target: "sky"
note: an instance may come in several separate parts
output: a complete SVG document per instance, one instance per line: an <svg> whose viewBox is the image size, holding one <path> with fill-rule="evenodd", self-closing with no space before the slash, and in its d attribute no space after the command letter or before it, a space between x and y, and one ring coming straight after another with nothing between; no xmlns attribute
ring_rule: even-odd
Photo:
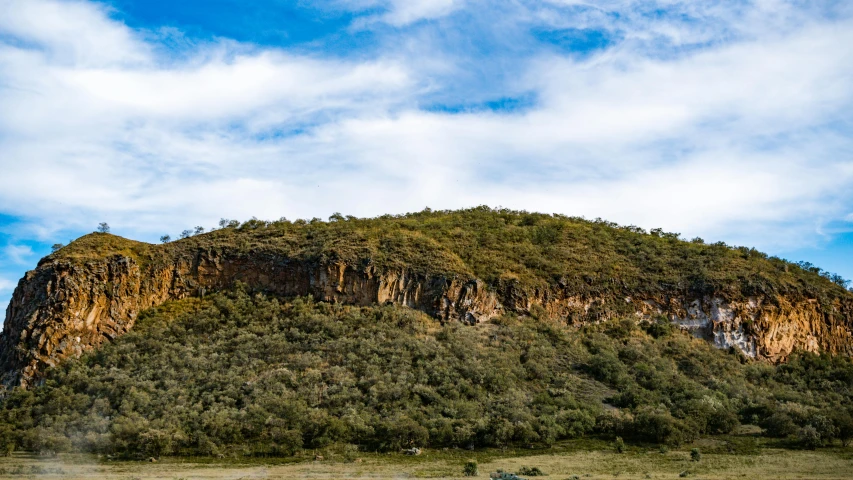
<svg viewBox="0 0 853 480"><path fill-rule="evenodd" d="M0 308L4 309L19 278L57 243L67 243L108 221L114 234L150 242L195 226L214 227L220 219L326 218L335 212L363 217L432 209L454 209L480 205L597 218L756 248L793 261L804 260L853 279L853 1L509 0L181 0L0 0Z"/></svg>

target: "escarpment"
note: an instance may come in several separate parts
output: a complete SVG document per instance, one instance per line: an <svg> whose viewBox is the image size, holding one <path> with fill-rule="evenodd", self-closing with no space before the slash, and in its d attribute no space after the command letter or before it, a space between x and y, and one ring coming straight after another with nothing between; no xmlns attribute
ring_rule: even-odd
<svg viewBox="0 0 853 480"><path fill-rule="evenodd" d="M176 258L175 263L143 266L129 256L118 255L79 263L66 260L46 261L21 280L8 307L5 326L0 341L0 359L4 385L29 385L47 367L55 365L65 358L76 356L130 330L140 312L169 300L175 300L233 287L239 282L251 289L282 296L312 296L321 301L363 305L390 303L419 309L443 320L456 320L473 323L499 315L501 308L496 297L481 281L471 278L452 278L408 273L405 269L380 272L374 267L358 268L342 263L320 263L265 255L234 255L199 249L193 256Z"/></svg>
<svg viewBox="0 0 853 480"><path fill-rule="evenodd" d="M363 305L390 303L418 309L441 320L475 324L506 314L528 315L574 325L620 317L653 320L664 318L723 348L735 347L750 356L779 362L796 350L853 354L853 295L840 288L817 289L780 268L778 280L757 281L769 277L757 267L775 272L765 259L743 261L738 254L670 239L646 239L647 234L618 232L630 241L669 242L667 248L719 255L707 264L725 259L745 272L718 280L714 269L697 280L695 272L668 274L678 282L642 282L644 263L613 247L611 271L583 273L572 255L579 246L601 248L599 239L592 238L592 247L582 242L588 237L571 235L572 219L557 238L540 250L552 254L565 275L531 275L527 269L508 263L510 272L491 275L473 254L484 250L502 263L512 254L529 263L532 259L484 245L463 246L457 254L445 238L426 229L422 232L403 229L370 230L363 225L260 225L244 231L221 231L159 246L141 244L102 234L92 234L46 258L21 280L9 305L0 344L0 369L4 386L28 386L38 381L47 368L132 330L139 312L166 302L243 285L246 289L284 296L312 296L321 301ZM446 238L458 236L458 226Z"/></svg>

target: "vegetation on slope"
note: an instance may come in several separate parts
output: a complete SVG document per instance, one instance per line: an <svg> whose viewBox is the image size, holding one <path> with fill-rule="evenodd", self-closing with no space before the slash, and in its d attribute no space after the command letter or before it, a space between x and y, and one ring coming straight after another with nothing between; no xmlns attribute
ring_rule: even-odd
<svg viewBox="0 0 853 480"><path fill-rule="evenodd" d="M734 298L761 294L817 297L824 305L838 297L853 298L845 280L807 263L796 264L744 247L731 247L721 242L709 245L697 238L689 242L679 239L679 234L619 225L601 220L589 221L582 218L480 207L458 211L425 211L401 215L364 219L334 214L327 222L319 219L269 222L253 219L243 223L223 220L221 229L156 246L118 240L107 234L91 234L55 252L50 258L89 258L111 252L131 251L135 258L155 262L183 255L192 255L200 248L249 254L273 254L301 260L321 262L341 261L358 266L372 265L380 269L401 268L427 274L475 276L492 285L516 281L529 288L558 284L578 294L621 297L629 293L688 292L699 294L721 292Z"/></svg>
<svg viewBox="0 0 853 480"><path fill-rule="evenodd" d="M629 440L673 444L691 441L700 435L729 432L741 423L762 424L768 435L799 438L809 447L853 436L853 361L840 357L796 355L784 366L749 361L737 353L720 351L661 322L637 326L633 321L616 321L576 328L538 319L507 316L479 326L442 325L420 312L393 306L360 307L326 304L300 298L287 301L239 290L169 303L142 314L134 330L98 350L50 371L46 382L36 389L11 391L0 407L0 441L12 448L46 451L82 450L133 456L175 454L288 455L302 448L320 448L337 442L382 451L414 446L457 447L549 445L561 439L591 435L622 436Z"/></svg>

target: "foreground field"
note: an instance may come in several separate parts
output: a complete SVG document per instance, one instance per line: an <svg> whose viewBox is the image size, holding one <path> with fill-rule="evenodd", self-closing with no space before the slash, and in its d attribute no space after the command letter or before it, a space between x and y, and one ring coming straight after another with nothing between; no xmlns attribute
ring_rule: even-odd
<svg viewBox="0 0 853 480"><path fill-rule="evenodd" d="M20 454L0 459L0 479L37 478L141 480L146 479L280 479L295 478L318 479L343 479L358 478L379 480L408 478L463 479L462 472L465 460L476 459L480 465L478 478L487 479L489 472L499 469L514 472L524 466L537 467L546 474L545 479L674 479L678 478L715 479L853 479L853 450L836 448L811 451L764 448L757 454L705 453L699 462L691 462L689 449L665 452L633 448L622 455L609 450L581 451L559 446L546 454L527 455L503 454L497 451L471 452L454 450L444 451L428 451L418 457L407 457L397 454L365 454L353 460L345 461L333 455L322 460L307 459L290 463L255 461L246 462L199 460L171 458L154 463L109 461L95 456L70 455L48 458Z"/></svg>

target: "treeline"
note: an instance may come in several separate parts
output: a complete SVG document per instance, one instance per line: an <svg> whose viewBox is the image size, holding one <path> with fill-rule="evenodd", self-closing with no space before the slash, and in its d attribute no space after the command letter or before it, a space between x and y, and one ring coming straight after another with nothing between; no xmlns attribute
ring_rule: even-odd
<svg viewBox="0 0 853 480"><path fill-rule="evenodd" d="M282 300L240 290L170 303L142 314L134 330L110 344L51 371L41 387L10 392L0 406L0 444L8 450L97 452L132 457L168 455L289 455L301 449L343 444L381 451L412 447L487 447L543 445L589 435L622 436L629 440L677 445L704 435L730 432L740 424L759 424L770 434L814 447L852 437L851 396L853 392L853 365L848 358L803 354L780 366L750 361L733 351L724 353L661 322L639 325L627 320L575 328L537 319L508 316L474 327L438 323L422 313L398 306L358 307L316 303L309 299Z"/></svg>
<svg viewBox="0 0 853 480"><path fill-rule="evenodd" d="M598 218L593 220L558 214L544 214L481 206L463 210L426 210L404 214L362 218L334 213L325 221L319 218L290 220L286 218L270 221L253 218L243 222L224 218L208 232L217 234L210 239L218 243L234 237L262 239L261 245L274 245L282 240L321 248L311 253L359 261L358 255L383 258L364 244L344 241L341 236L349 236L377 247L383 242L394 248L393 255L386 255L396 263L412 264L420 252L411 250L412 234L432 239L429 248L440 248L462 259L481 278L493 283L508 276L551 283L575 276L605 283L609 280L625 281L631 289L649 285L674 285L689 289L729 286L739 282L745 295L805 289L809 295L824 297L828 286L822 280L846 289L850 282L839 275L824 270L808 262L791 262L748 247L728 245L724 242L706 243L702 238L682 239L681 234L657 228L648 230L632 225L624 226ZM205 233L205 227L183 230L179 238L186 239ZM437 267L452 271L454 265L442 265L442 258L433 258ZM160 241L169 242L172 238L165 234ZM425 247L415 242L416 250Z"/></svg>

